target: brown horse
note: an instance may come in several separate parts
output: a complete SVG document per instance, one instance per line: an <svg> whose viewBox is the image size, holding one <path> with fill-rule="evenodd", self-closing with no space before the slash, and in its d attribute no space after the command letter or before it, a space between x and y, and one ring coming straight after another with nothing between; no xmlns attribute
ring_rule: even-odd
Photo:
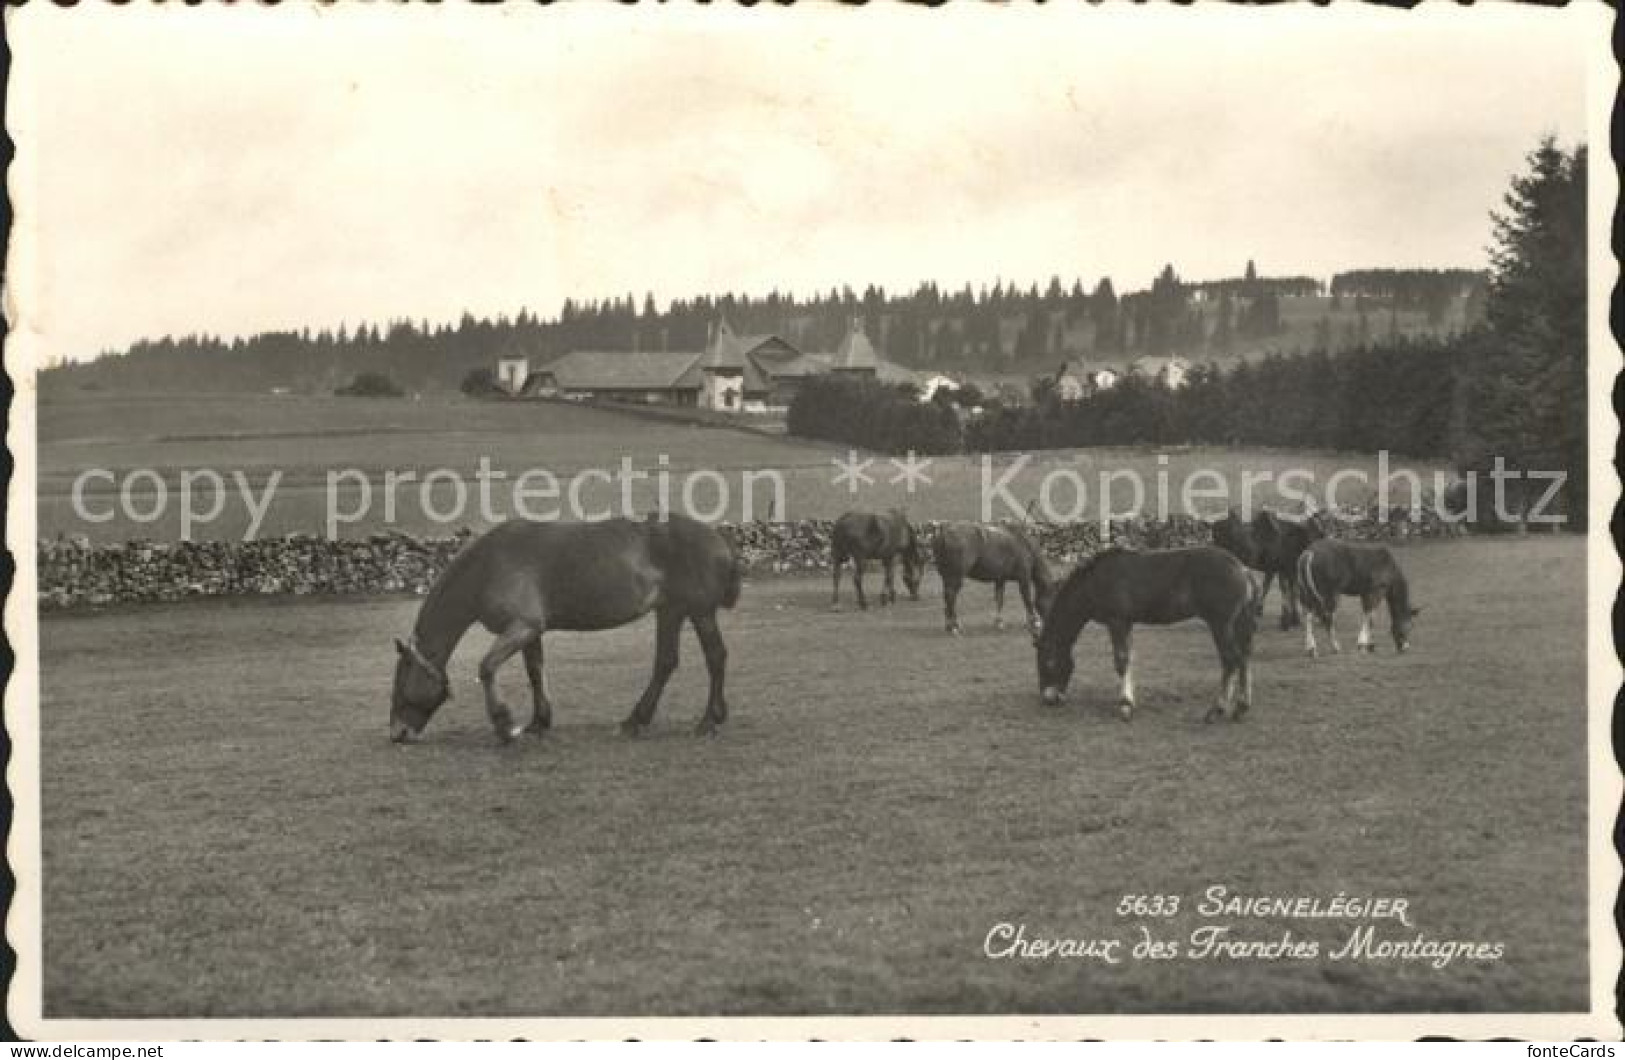
<svg viewBox="0 0 1625 1060"><path fill-rule="evenodd" d="M1247 566L1266 575L1255 602L1255 615L1262 615L1266 598L1273 583L1279 578L1281 608L1279 621L1281 630L1293 629L1301 623L1296 582L1297 557L1314 541L1324 536L1323 526L1316 517L1298 523L1261 509L1250 522L1243 520L1238 510L1232 509L1223 518L1208 524L1215 544L1232 553Z"/></svg>
<svg viewBox="0 0 1625 1060"><path fill-rule="evenodd" d="M1054 592L1054 579L1047 562L1039 549L1023 530L1013 524L990 525L964 522L951 522L938 525L933 540L933 550L938 571L943 583L946 627L949 633L958 635L962 632L957 616L956 601L965 579L993 583L995 595L995 628L1003 628L1002 612L1005 584L1014 580L1021 595L1029 629L1035 632L1040 628Z"/></svg>
<svg viewBox="0 0 1625 1060"><path fill-rule="evenodd" d="M882 563L884 578L880 604L895 603L897 596L894 578L894 566L898 558L902 559L904 584L913 600L919 600L919 587L924 567L924 559L917 533L901 509L893 509L883 514L858 511L847 512L836 520L832 531L831 550L833 579L832 608L838 606L842 565L850 559L852 566L852 579L860 609L868 609L862 582L865 560L878 559Z"/></svg>
<svg viewBox="0 0 1625 1060"><path fill-rule="evenodd" d="M447 662L462 636L476 621L497 637L478 667L488 716L500 740L510 741L521 732L494 688L498 670L514 653L522 651L534 701L534 716L526 731L539 733L551 726L552 709L544 688L542 638L548 630L599 631L626 625L653 610L657 617L656 653L651 680L621 729L634 736L648 725L665 685L678 665L680 630L685 620L692 624L704 653L710 679L709 699L699 731L713 734L728 714L723 688L726 653L715 612L738 602L743 570L733 546L717 531L685 516L673 515L667 521L615 519L589 523L508 521L465 546L436 580L421 607L411 637L395 641L398 653L390 720L391 738L399 743L417 738L437 708L450 696Z"/></svg>
<svg viewBox="0 0 1625 1060"><path fill-rule="evenodd" d="M1143 552L1112 548L1097 554L1077 567L1059 589L1042 632L1034 637L1041 699L1048 706L1058 705L1073 673L1073 647L1084 626L1092 620L1105 625L1111 637L1115 667L1121 680L1120 717L1130 721L1135 707L1132 662L1132 628L1135 623L1166 625L1194 618L1203 620L1211 631L1223 667L1219 700L1205 715L1209 722L1226 715L1238 720L1251 706L1250 656L1255 625L1250 578L1240 561L1222 549L1202 547Z"/></svg>
<svg viewBox="0 0 1625 1060"><path fill-rule="evenodd" d="M1411 605L1407 581L1396 560L1385 546L1355 544L1326 538L1314 543L1299 556L1297 584L1305 609L1324 626L1335 654L1341 651L1333 624L1339 596L1360 596L1363 616L1356 649L1369 653L1377 651L1371 629L1374 614L1381 601L1387 601L1392 637L1399 653L1407 652L1414 621L1421 609ZM1318 654L1312 621L1305 621L1305 650L1311 656Z"/></svg>

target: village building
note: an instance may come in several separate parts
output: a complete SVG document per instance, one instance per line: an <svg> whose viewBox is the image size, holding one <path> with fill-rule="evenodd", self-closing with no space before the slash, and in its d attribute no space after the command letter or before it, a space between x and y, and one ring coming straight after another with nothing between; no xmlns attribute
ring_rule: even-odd
<svg viewBox="0 0 1625 1060"><path fill-rule="evenodd" d="M1145 356L1135 360L1130 367L1131 371L1170 390L1180 389L1186 382L1190 369L1189 363L1179 357Z"/></svg>
<svg viewBox="0 0 1625 1060"><path fill-rule="evenodd" d="M1093 388L1089 374L1081 365L1075 366L1068 361L1060 366L1053 380L1055 396L1064 401L1076 401L1082 399L1092 392Z"/></svg>
<svg viewBox="0 0 1625 1060"><path fill-rule="evenodd" d="M495 375L496 385L509 395L517 395L524 391L530 375L529 358L520 354L519 356L504 356L498 360Z"/></svg>
<svg viewBox="0 0 1625 1060"><path fill-rule="evenodd" d="M876 352L859 319L854 320L835 353L805 353L777 334L739 336L724 319L716 326L704 351L634 351L574 350L530 375L528 383L509 393L580 400L594 399L700 408L727 412L760 413L787 408L807 378L832 372L894 380L900 375L912 381L913 373L885 363Z"/></svg>
<svg viewBox="0 0 1625 1060"><path fill-rule="evenodd" d="M916 384L919 390L919 401L924 402L931 402L939 392L954 392L961 389L961 383L953 378L943 374L932 372L920 376Z"/></svg>
<svg viewBox="0 0 1625 1060"><path fill-rule="evenodd" d="M1115 386L1120 377L1119 371L1110 367L1089 369L1081 362L1066 362L1060 366L1053 380L1056 396L1065 401L1077 401Z"/></svg>

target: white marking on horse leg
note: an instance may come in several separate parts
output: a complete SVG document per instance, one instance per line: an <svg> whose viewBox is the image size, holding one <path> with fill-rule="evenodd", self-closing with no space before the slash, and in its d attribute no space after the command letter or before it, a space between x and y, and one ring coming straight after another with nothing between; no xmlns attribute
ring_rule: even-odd
<svg viewBox="0 0 1625 1060"><path fill-rule="evenodd" d="M1317 647L1313 627L1317 617L1312 610L1303 624L1305 636L1305 651L1312 657L1317 655Z"/></svg>
<svg viewBox="0 0 1625 1060"><path fill-rule="evenodd" d="M1361 650L1369 650L1372 646L1373 641L1372 632L1373 611L1368 610L1363 612L1362 621L1357 640L1357 647Z"/></svg>

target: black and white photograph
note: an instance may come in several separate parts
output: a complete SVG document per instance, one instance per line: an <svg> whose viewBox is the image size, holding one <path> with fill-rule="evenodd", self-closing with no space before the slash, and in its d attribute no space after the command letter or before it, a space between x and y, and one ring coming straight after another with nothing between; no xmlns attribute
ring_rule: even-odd
<svg viewBox="0 0 1625 1060"><path fill-rule="evenodd" d="M101 4L8 6L6 330L10 677L9 1024L24 1041L616 1039L1618 1039L1620 770L1609 739L1621 671L1613 639L1617 339L1608 330L1618 178L1610 150L1613 9L1600 3L863 5Z"/></svg>

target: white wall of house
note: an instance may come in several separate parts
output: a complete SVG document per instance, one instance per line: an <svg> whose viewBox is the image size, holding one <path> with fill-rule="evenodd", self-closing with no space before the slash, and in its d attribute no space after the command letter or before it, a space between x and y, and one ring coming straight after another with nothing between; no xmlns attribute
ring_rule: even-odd
<svg viewBox="0 0 1625 1060"><path fill-rule="evenodd" d="M701 407L722 411L742 411L744 402L743 387L743 373L736 371L708 370L704 372L704 381L700 399Z"/></svg>
<svg viewBox="0 0 1625 1060"><path fill-rule="evenodd" d="M528 358L520 357L516 358L503 358L498 360L496 373L498 385L511 394L518 394L524 387L529 374Z"/></svg>

